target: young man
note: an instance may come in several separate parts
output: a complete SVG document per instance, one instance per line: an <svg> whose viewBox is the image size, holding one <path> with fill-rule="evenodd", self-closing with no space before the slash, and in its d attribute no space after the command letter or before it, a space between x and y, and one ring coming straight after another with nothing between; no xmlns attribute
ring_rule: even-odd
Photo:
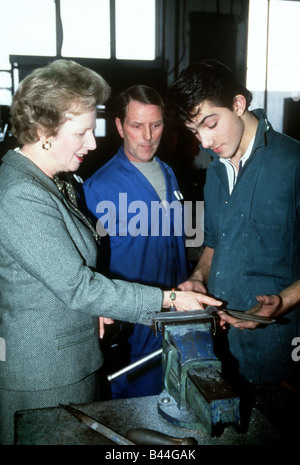
<svg viewBox="0 0 300 465"><path fill-rule="evenodd" d="M123 143L118 152L111 160L84 183L85 202L91 216L101 229L100 219L109 234L102 239L102 257L106 254L110 276L150 285L175 287L188 277L186 255L183 235L176 235L176 225L171 214L169 218L170 233L163 225L163 215L167 215L167 210L160 208L159 218L156 208L166 202L170 204L181 196L173 170L155 156L160 143L164 125L163 118L163 101L154 88L138 85L129 88L120 95L117 102L116 126ZM163 388L160 356L139 369L114 380L111 384L112 398L125 398L159 394ZM130 353L129 364L136 361L161 347L161 337L155 337L153 331L145 326L124 324L121 335L124 345L120 345L122 352L126 352L126 340L129 345Z"/></svg>
<svg viewBox="0 0 300 465"><path fill-rule="evenodd" d="M188 66L170 90L167 114L194 133L203 149L213 156L213 160L208 169L205 188L205 224L204 251L192 276L180 285L180 289L192 289L208 293L224 301L227 308L278 318L278 323L264 326L231 318L223 312L221 322L224 329L229 323L228 339L230 353L238 363L238 370L247 380L256 384L299 379L299 365L292 360L292 342L300 332L300 313L299 282L292 286L300 277L300 143L275 131L267 119L265 112L261 109L249 111L252 95L234 76L226 66L211 59Z"/></svg>

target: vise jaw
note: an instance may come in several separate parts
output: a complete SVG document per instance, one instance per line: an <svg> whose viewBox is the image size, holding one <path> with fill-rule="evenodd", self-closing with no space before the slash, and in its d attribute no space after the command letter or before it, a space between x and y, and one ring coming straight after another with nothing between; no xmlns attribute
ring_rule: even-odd
<svg viewBox="0 0 300 465"><path fill-rule="evenodd" d="M215 331L216 323L214 313L211 307L208 311L166 312L154 315L153 320L155 332L160 331L163 337L162 348L162 362L164 381L164 389L158 399L158 411L167 420L182 427L206 431L213 435L227 424L232 423L240 426L240 400L227 382L223 379L221 374L222 366L220 361L213 352L213 335Z"/></svg>

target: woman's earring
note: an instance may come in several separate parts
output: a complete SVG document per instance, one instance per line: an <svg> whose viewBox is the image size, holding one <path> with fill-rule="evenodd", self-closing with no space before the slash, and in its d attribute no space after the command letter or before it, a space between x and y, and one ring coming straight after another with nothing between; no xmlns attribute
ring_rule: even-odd
<svg viewBox="0 0 300 465"><path fill-rule="evenodd" d="M46 151L50 149L52 144L51 143L50 141L46 141L42 143L42 146L43 150L47 150Z"/></svg>

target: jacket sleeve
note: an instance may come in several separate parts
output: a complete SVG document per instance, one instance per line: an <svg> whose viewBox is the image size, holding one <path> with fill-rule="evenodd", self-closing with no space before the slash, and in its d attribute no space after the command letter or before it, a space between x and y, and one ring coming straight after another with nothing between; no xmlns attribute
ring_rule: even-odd
<svg viewBox="0 0 300 465"><path fill-rule="evenodd" d="M19 266L25 270L31 281L38 280L58 299L64 303L68 308L86 313L95 316L103 316L146 324L150 324L150 314L161 310L162 300L162 291L157 288L115 280L109 280L88 266L85 259L80 252L75 239L76 227L72 236L66 222L66 214L70 223L75 222L72 213L58 204L59 200L37 183L23 182L7 190L5 196L2 200L2 216L0 226L0 244ZM90 234L87 229L86 234Z"/></svg>

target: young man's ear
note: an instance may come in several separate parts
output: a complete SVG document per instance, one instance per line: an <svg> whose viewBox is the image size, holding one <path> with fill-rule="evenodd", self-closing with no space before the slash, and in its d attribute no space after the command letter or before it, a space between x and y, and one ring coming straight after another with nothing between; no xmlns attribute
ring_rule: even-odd
<svg viewBox="0 0 300 465"><path fill-rule="evenodd" d="M124 135L121 121L120 120L117 116L115 119L115 123L118 131L121 138L124 138Z"/></svg>
<svg viewBox="0 0 300 465"><path fill-rule="evenodd" d="M243 95L239 94L235 96L233 104L233 111L235 111L238 117L239 116L243 116L247 108L246 107L246 99Z"/></svg>

